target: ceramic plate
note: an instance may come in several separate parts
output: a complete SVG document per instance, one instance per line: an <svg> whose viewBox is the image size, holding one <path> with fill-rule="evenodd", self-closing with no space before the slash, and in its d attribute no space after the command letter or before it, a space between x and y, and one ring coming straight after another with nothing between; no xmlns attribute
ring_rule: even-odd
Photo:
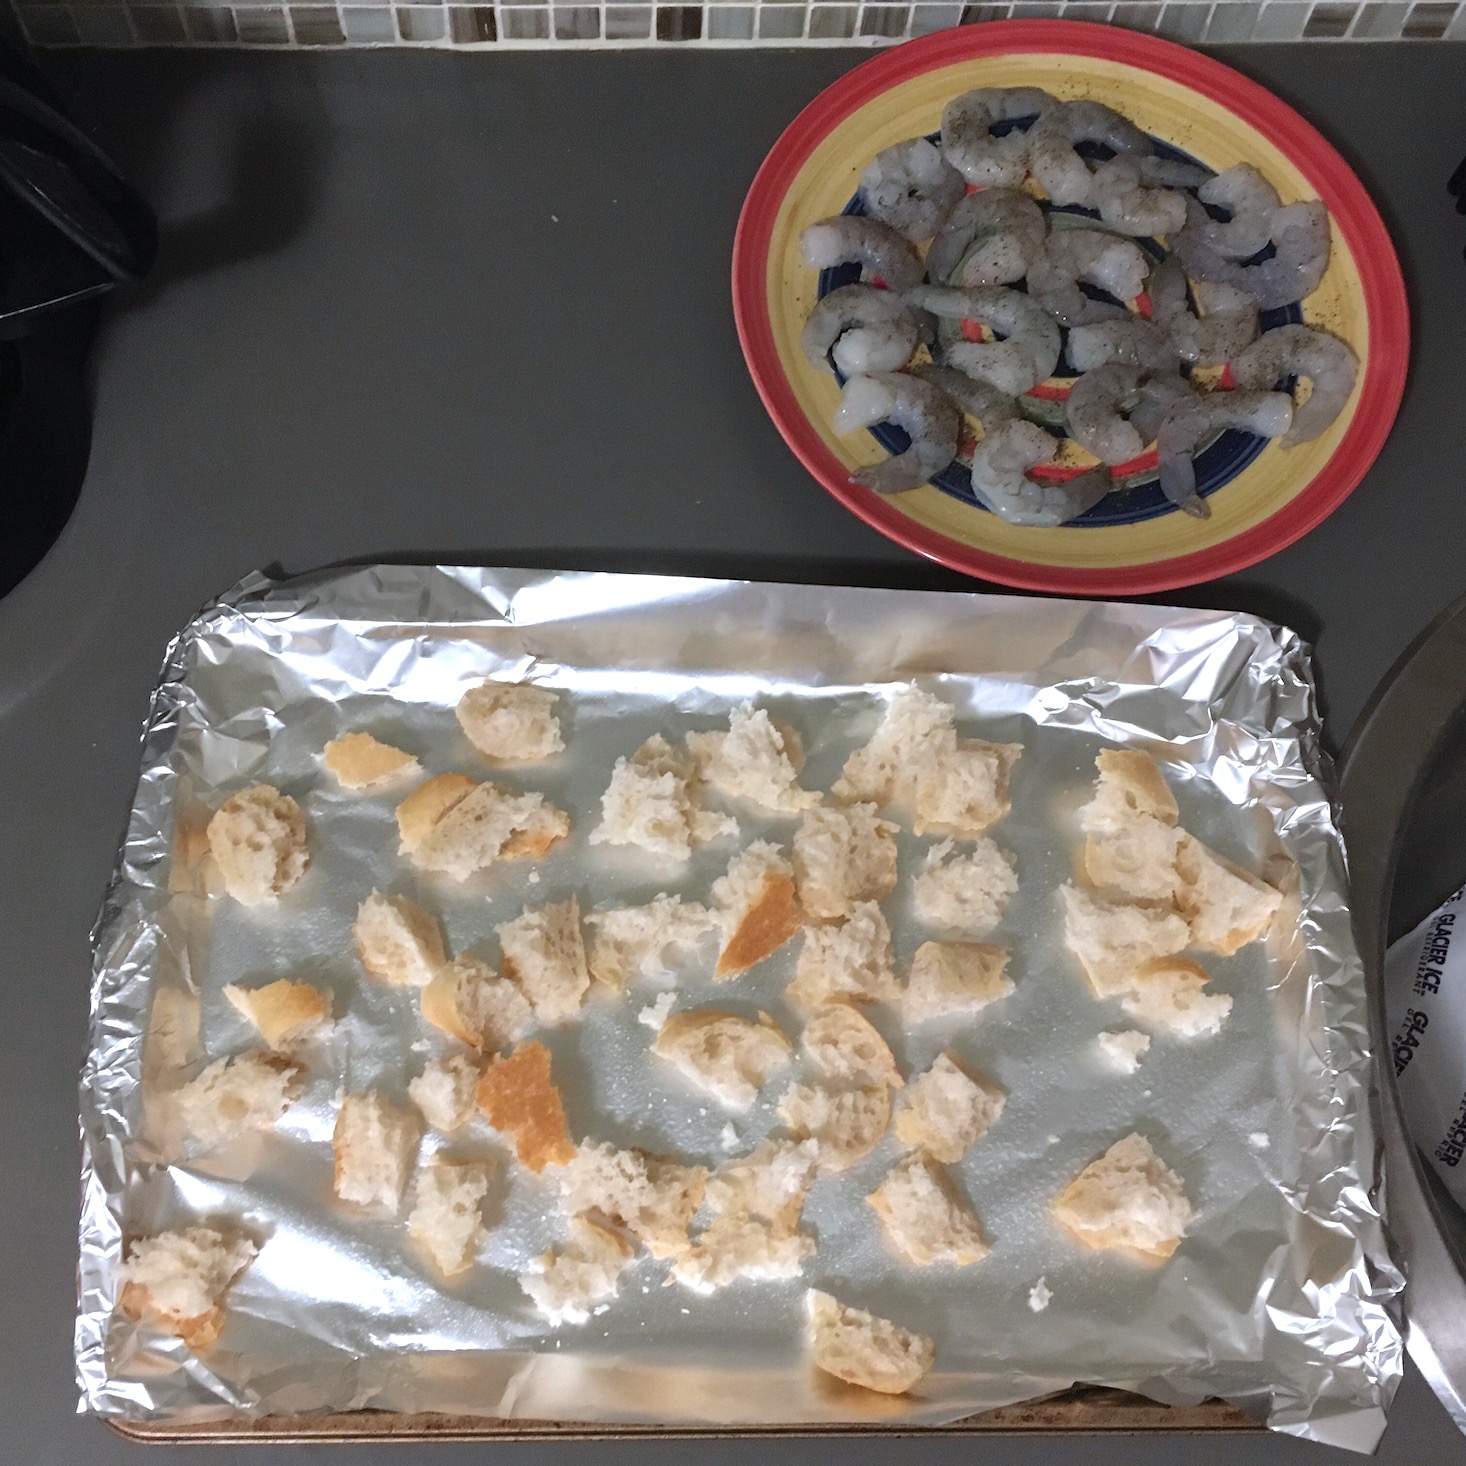
<svg viewBox="0 0 1466 1466"><path fill-rule="evenodd" d="M1408 311L1398 261L1377 210L1347 164L1314 128L1275 96L1231 69L1178 45L1111 27L1060 21L1015 21L960 28L902 45L856 68L814 100L785 131L761 167L742 210L734 250L732 291L741 343L756 385L778 428L807 468L844 505L891 539L961 571L1009 585L1067 593L1138 594L1199 582L1249 566L1297 539L1327 516L1358 483L1384 443L1398 409L1408 360ZM1197 455L1198 480L1212 514L1202 521L1168 506L1154 481L1153 458L1126 465L1122 487L1076 522L1056 529L1010 526L975 502L961 463L918 489L885 499L850 482L850 472L902 444L889 427L840 437L830 426L840 387L833 377L809 364L798 345L802 324L820 294L841 281L840 272L810 270L799 255L799 237L809 222L856 208L859 171L879 149L920 134L936 135L944 103L970 87L1040 86L1062 99L1090 98L1113 106L1151 135L1160 149L1218 171L1245 161L1257 167L1287 201L1319 197L1331 212L1332 260L1322 283L1300 306L1265 314L1263 327L1299 319L1333 332L1351 344L1363 364L1351 401L1329 430L1313 442L1287 448L1230 430ZM1052 414L1066 388L1060 379L1035 388L1034 415ZM1071 469L1090 461L1070 443Z"/></svg>

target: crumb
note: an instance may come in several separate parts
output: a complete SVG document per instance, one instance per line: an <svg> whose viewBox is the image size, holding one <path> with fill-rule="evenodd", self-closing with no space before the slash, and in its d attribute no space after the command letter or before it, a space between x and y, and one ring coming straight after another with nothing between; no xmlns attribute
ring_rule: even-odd
<svg viewBox="0 0 1466 1466"><path fill-rule="evenodd" d="M538 870L531 870L528 874L527 879L529 884L538 884L541 878Z"/></svg>
<svg viewBox="0 0 1466 1466"><path fill-rule="evenodd" d="M610 1305L607 1303L602 1303L593 1309L593 1314L598 1315L606 1313L609 1309Z"/></svg>
<svg viewBox="0 0 1466 1466"><path fill-rule="evenodd" d="M1270 1149L1270 1137L1264 1132L1253 1132L1248 1137L1248 1144L1253 1148L1260 1151Z"/></svg>
<svg viewBox="0 0 1466 1466"><path fill-rule="evenodd" d="M1047 1138L1047 1145L1054 1145L1060 1143L1061 1137L1056 1134L1050 1134Z"/></svg>
<svg viewBox="0 0 1466 1466"><path fill-rule="evenodd" d="M681 1314L686 1315L690 1315L690 1309L684 1307L680 1309Z"/></svg>
<svg viewBox="0 0 1466 1466"><path fill-rule="evenodd" d="M740 1143L740 1139L733 1124L729 1122L723 1128L720 1134L720 1143L723 1149L729 1151L735 1151Z"/></svg>
<svg viewBox="0 0 1466 1466"><path fill-rule="evenodd" d="M1137 1071L1141 1060L1150 1047L1150 1037L1138 1030L1102 1031L1094 1041L1094 1048L1110 1068L1121 1074L1131 1075Z"/></svg>
<svg viewBox="0 0 1466 1466"><path fill-rule="evenodd" d="M1047 1287L1045 1278L1041 1276L1029 1290L1028 1299L1028 1307L1035 1313L1040 1313L1047 1308L1053 1296L1052 1291Z"/></svg>
<svg viewBox="0 0 1466 1466"><path fill-rule="evenodd" d="M658 1032L666 1021L675 1002L675 992L670 990L663 993L651 1004L641 1010L638 1015L638 1022Z"/></svg>
<svg viewBox="0 0 1466 1466"><path fill-rule="evenodd" d="M427 1040L419 1038L410 1045L410 1051L417 1054L425 1053L429 1052L431 1046Z"/></svg>
<svg viewBox="0 0 1466 1466"><path fill-rule="evenodd" d="M707 1111L706 1107L700 1107L698 1111L699 1116L705 1117L707 1115Z"/></svg>

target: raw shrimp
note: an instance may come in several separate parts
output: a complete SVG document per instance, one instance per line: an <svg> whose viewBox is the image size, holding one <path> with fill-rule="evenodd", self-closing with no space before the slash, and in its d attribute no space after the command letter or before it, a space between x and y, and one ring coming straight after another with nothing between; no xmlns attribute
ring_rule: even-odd
<svg viewBox="0 0 1466 1466"><path fill-rule="evenodd" d="M1108 465L1114 466L1134 459L1143 451L1145 440L1123 415L1138 404L1141 371L1133 366L1109 364L1087 372L1075 382L1065 405L1065 422L1070 436Z"/></svg>
<svg viewBox="0 0 1466 1466"><path fill-rule="evenodd" d="M1063 346L1058 326L1041 305L1025 294L999 286L967 290L935 286L920 286L908 293L908 301L943 318L979 322L1006 339L992 342L954 341L944 349L944 363L988 383L1010 396L1018 396L1053 374Z"/></svg>
<svg viewBox="0 0 1466 1466"><path fill-rule="evenodd" d="M1145 443L1154 442L1166 413L1178 402L1197 395L1184 378L1174 374L1160 374L1143 378L1138 389L1136 405L1128 413L1130 422Z"/></svg>
<svg viewBox="0 0 1466 1466"><path fill-rule="evenodd" d="M1225 391L1179 399L1165 414L1157 433L1160 487L1168 500L1196 518L1210 517L1210 507L1197 495L1193 455L1202 442L1221 429L1234 428L1272 439L1287 433L1292 420L1292 402L1285 393L1252 391Z"/></svg>
<svg viewBox="0 0 1466 1466"><path fill-rule="evenodd" d="M1046 241L1043 256L1029 269L1028 281L1029 293L1062 324L1072 326L1125 314L1122 309L1089 299L1078 286L1081 279L1123 301L1134 299L1144 288L1149 265L1145 254L1133 241L1095 229L1075 228L1055 230Z"/></svg>
<svg viewBox="0 0 1466 1466"><path fill-rule="evenodd" d="M940 150L925 138L915 138L880 151L863 170L859 186L869 214L914 241L930 239L965 191L962 176L944 158Z"/></svg>
<svg viewBox="0 0 1466 1466"><path fill-rule="evenodd" d="M1267 180L1253 165L1242 163L1226 170L1200 185L1198 194L1203 203L1225 209L1230 217L1220 222L1208 216L1200 227L1203 240L1221 256L1238 260L1247 259L1261 251L1269 241L1273 214L1280 205L1279 195Z"/></svg>
<svg viewBox="0 0 1466 1466"><path fill-rule="evenodd" d="M1198 282L1195 293L1206 314L1198 318L1191 309L1184 272L1173 258L1152 268L1148 286L1152 321L1167 332L1172 345L1183 360L1198 365L1220 365L1230 361L1256 338L1258 330L1258 307L1252 296L1234 286Z"/></svg>
<svg viewBox="0 0 1466 1466"><path fill-rule="evenodd" d="M1089 166L1076 150L1076 145L1085 142L1106 146L1115 154L1151 153L1152 141L1130 121L1104 105L1090 101L1074 101L1058 105L1043 115L1028 132L1030 171L1054 204L1087 205L1092 202L1094 182Z"/></svg>
<svg viewBox="0 0 1466 1466"><path fill-rule="evenodd" d="M1022 278L1042 253L1047 230L1042 211L1032 198L1017 190L994 186L963 197L951 210L928 250L926 265L929 278L937 283L972 286L1003 284Z"/></svg>
<svg viewBox="0 0 1466 1466"><path fill-rule="evenodd" d="M1092 507L1110 490L1111 482L1108 470L1101 466L1064 483L1039 483L1027 477L1028 470L1053 458L1057 446L1056 439L1036 424L1020 418L1001 424L984 436L974 449L971 470L973 492L984 506L1008 522L1019 525L1052 527L1068 522Z"/></svg>
<svg viewBox="0 0 1466 1466"><path fill-rule="evenodd" d="M1195 188L1214 176L1201 165L1152 154L1136 156L1140 171L1140 181L1147 186L1177 189Z"/></svg>
<svg viewBox="0 0 1466 1466"><path fill-rule="evenodd" d="M848 263L857 263L872 276L879 276L892 291L903 292L920 282L923 272L922 263L911 243L899 232L878 220L864 216L840 215L817 222L807 227L801 237L801 248L806 264L817 269L833 268Z"/></svg>
<svg viewBox="0 0 1466 1466"><path fill-rule="evenodd" d="M924 364L912 368L911 373L941 390L961 411L979 421L986 434L1002 423L1020 416L1015 400L986 382L978 381L952 368Z"/></svg>
<svg viewBox="0 0 1466 1466"><path fill-rule="evenodd" d="M1078 326L1070 330L1066 349L1069 361L1077 372L1084 373L1109 364L1136 366L1149 373L1175 370L1176 352L1166 332L1154 323L1136 315L1128 315L1124 318Z"/></svg>
<svg viewBox="0 0 1466 1466"><path fill-rule="evenodd" d="M1035 87L976 89L956 97L943 110L941 126L942 149L947 160L969 183L979 186L1014 186L1022 182L1028 169L1028 136L1016 128L999 137L990 131L995 122L1019 120L1044 114L1056 105L1054 97Z"/></svg>
<svg viewBox="0 0 1466 1466"><path fill-rule="evenodd" d="M849 378L844 387L834 420L836 432L846 433L887 421L903 429L911 440L908 450L851 474L852 481L881 494L892 494L916 487L949 466L957 454L962 418L956 406L932 384L902 373L877 373Z"/></svg>
<svg viewBox="0 0 1466 1466"><path fill-rule="evenodd" d="M808 317L800 341L811 363L847 377L871 372L896 371L907 364L922 336L917 316L900 296L861 283L837 288L820 299Z"/></svg>
<svg viewBox="0 0 1466 1466"><path fill-rule="evenodd" d="M1181 230L1187 221L1187 201L1184 195L1166 187L1147 186L1143 181L1142 158L1121 154L1094 167L1092 197L1104 223L1126 235L1141 237L1171 235Z"/></svg>
<svg viewBox="0 0 1466 1466"><path fill-rule="evenodd" d="M1311 384L1310 396L1294 412L1292 424L1282 442L1287 446L1316 439L1336 420L1352 392L1358 368L1357 358L1346 344L1330 334L1298 324L1287 324L1269 331L1233 360L1232 368L1239 387L1253 389L1274 387L1287 377L1307 378Z"/></svg>
<svg viewBox="0 0 1466 1466"><path fill-rule="evenodd" d="M1262 310L1274 309L1302 300L1318 286L1328 267L1330 252L1330 226L1326 207L1315 200L1281 206L1272 212L1269 234L1276 253L1261 262L1244 265L1223 256L1207 242L1203 210L1195 202L1189 206L1187 227L1173 240L1175 251L1190 276L1203 282L1232 285L1250 294Z"/></svg>

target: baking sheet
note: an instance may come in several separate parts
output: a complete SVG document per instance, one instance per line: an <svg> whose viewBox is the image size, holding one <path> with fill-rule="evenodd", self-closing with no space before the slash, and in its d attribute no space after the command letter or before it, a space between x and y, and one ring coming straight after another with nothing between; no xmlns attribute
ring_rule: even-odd
<svg viewBox="0 0 1466 1466"><path fill-rule="evenodd" d="M142 777L114 883L97 928L92 1047L83 1078L84 1198L77 1356L83 1408L136 1420L380 1408L539 1419L708 1423L943 1422L1087 1381L1181 1403L1221 1394L1279 1429L1368 1450L1400 1374L1400 1341L1387 1302L1399 1286L1377 1213L1363 983L1349 928L1341 847L1323 786L1307 651L1292 633L1244 615L1135 606L539 571L379 566L274 582L256 575L206 610L172 647L144 736ZM584 909L638 902L666 888L700 899L735 847L704 846L683 869L587 840L612 763L651 735L724 725L729 707L755 697L804 736L807 786L827 788L895 686L914 679L957 704L961 732L1026 745L1013 782L1013 813L992 833L1016 860L1021 886L995 939L1011 946L1015 993L968 1025L901 1035L893 1012L872 1010L908 1073L950 1046L1009 1091L1002 1121L954 1170L995 1248L978 1268L919 1272L892 1264L863 1200L895 1156L893 1139L847 1173L817 1182L804 1215L820 1246L797 1284L739 1284L707 1300L664 1283L665 1265L639 1258L608 1308L581 1328L547 1329L520 1292L515 1276L557 1236L552 1184L504 1164L479 1267L444 1286L394 1222L362 1215L331 1198L329 1140L338 1090L380 1086L398 1094L440 1043L417 1019L415 994L364 980L351 953L354 908L375 885L413 895L442 914L450 949L496 956L491 927L522 909L577 893ZM1219 1038L1189 1045L1157 1038L1136 1076L1113 1075L1088 1054L1096 1032L1127 1025L1116 1005L1093 1002L1061 942L1055 890L1073 871L1073 810L1086 796L1105 741L1145 745L1162 758L1188 829L1280 883L1289 895L1271 941L1207 963L1234 1010ZM397 854L392 798L346 794L318 766L325 740L363 726L421 756L427 771L485 772L452 717L464 687L488 675L529 678L561 691L567 754L496 778L545 793L573 816L572 839L536 870L508 864L460 886L414 873ZM734 1122L646 1052L652 1033L637 1020L660 987L643 981L618 1002L596 995L578 1023L547 1033L573 1134L719 1161L771 1131L780 1080ZM286 974L330 987L341 1022L311 1054L311 1086L276 1129L222 1155L181 1155L163 1103L171 1044L198 1031L184 1070L254 1041L220 989ZM206 1357L113 1314L122 1239L214 1215L239 1220L264 1245L230 1293L228 1330ZM1149 1135L1201 1213L1171 1264L1158 1269L1077 1251L1047 1221L1051 1199L1086 1162L1132 1128ZM275 912L251 911L194 891L172 854L229 791L264 780L299 798L313 829L313 867ZM811 1284L936 1337L938 1365L912 1397L887 1400L820 1384L804 1366L798 1299ZM782 998L797 943L735 984L712 984L707 957L678 971L676 1005L766 1009L798 1031ZM924 935L908 917L902 886L889 906L899 969ZM504 1154L493 1132L478 1127L446 1144L454 1156ZM739 812L743 838L788 838L792 823ZM162 992L184 1021L147 1037ZM932 842L900 835L904 878ZM1039 1276L1055 1296L1044 1313L1027 1306Z"/></svg>

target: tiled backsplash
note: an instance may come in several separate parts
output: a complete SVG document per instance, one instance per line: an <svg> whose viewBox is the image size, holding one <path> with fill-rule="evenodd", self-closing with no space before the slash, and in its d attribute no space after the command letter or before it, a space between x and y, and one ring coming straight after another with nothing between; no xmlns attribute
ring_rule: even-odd
<svg viewBox="0 0 1466 1466"><path fill-rule="evenodd" d="M387 45L474 47L758 46L886 44L958 25L1004 18L1066 18L1108 22L1188 41L1329 39L1380 40L1466 37L1466 0L1142 0L1138 3L1097 3L1093 0L1054 0L992 4L878 3L874 0L708 0L688 6L621 3L563 4L545 0L505 0L476 4L359 0L355 3L125 3L121 0L11 0L26 35L39 46L231 45L299 48Z"/></svg>

